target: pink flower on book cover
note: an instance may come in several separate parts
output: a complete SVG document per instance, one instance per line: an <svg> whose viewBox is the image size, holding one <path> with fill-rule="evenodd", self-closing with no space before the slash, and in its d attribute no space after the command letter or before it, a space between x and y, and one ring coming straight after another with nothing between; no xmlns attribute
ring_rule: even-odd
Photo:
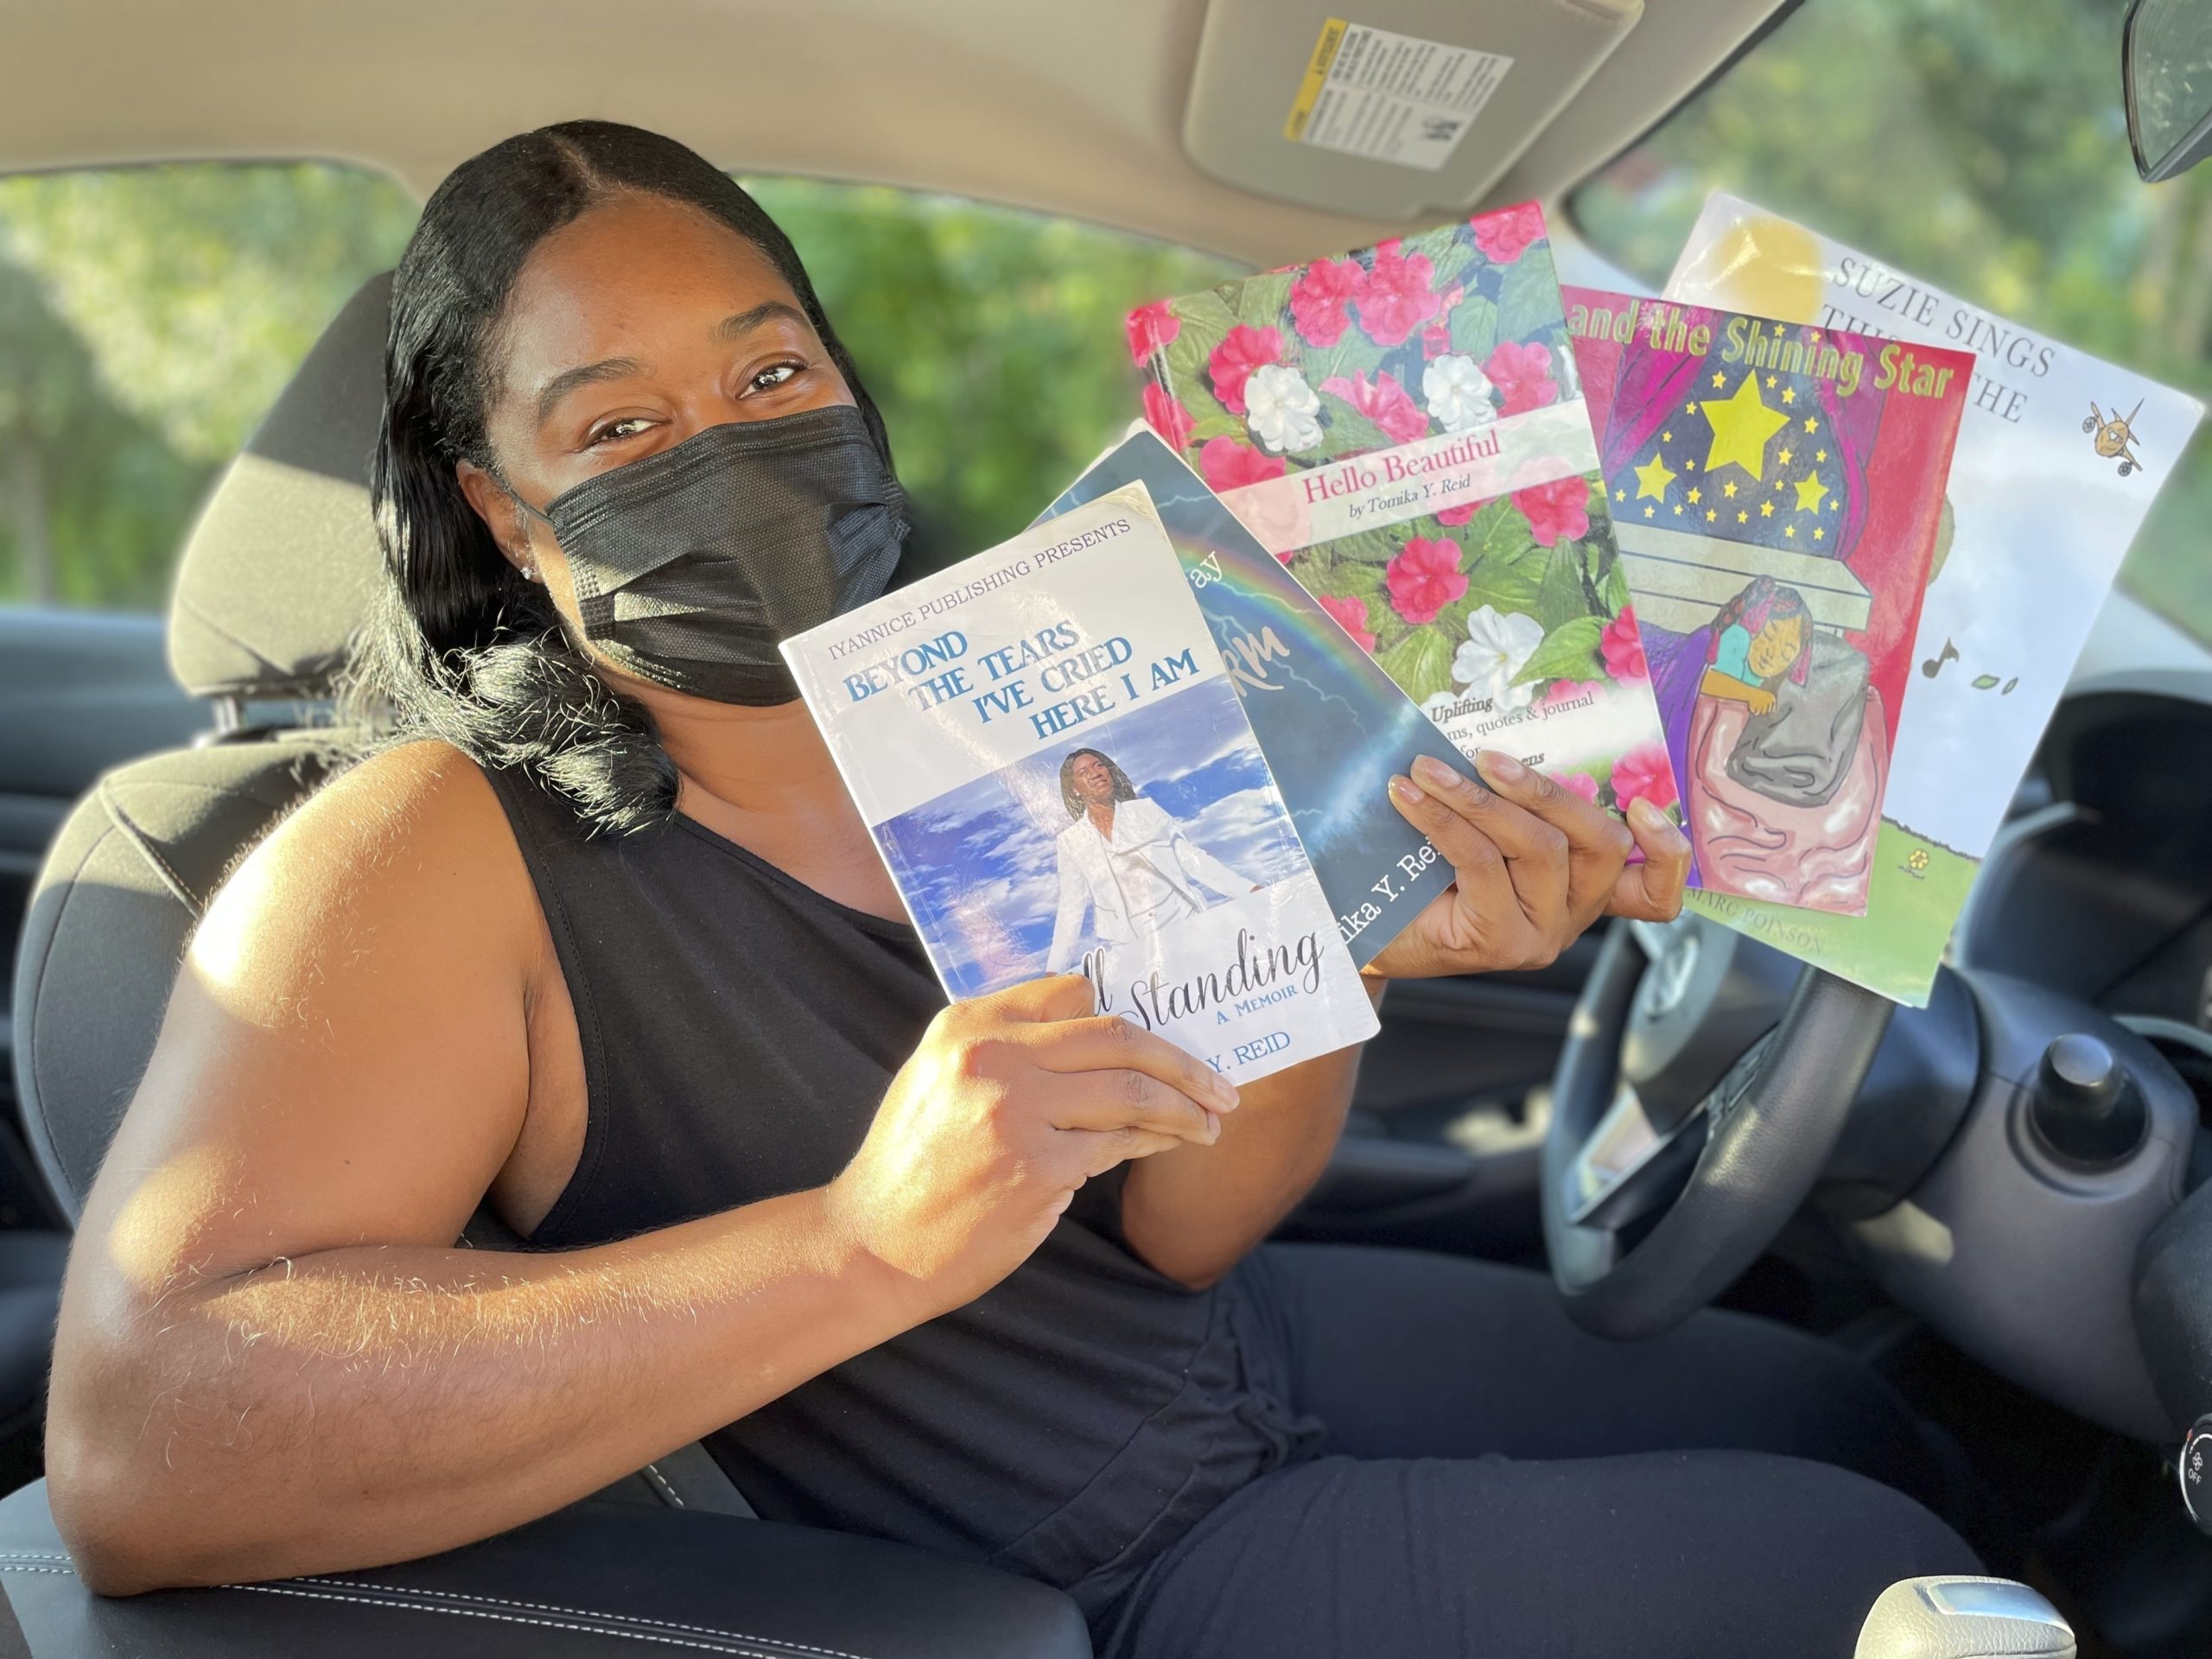
<svg viewBox="0 0 2212 1659"><path fill-rule="evenodd" d="M1351 378L1338 375L1323 381L1320 390L1343 399L1402 445L1427 435L1428 420L1399 382L1389 372L1378 371L1371 383L1364 372Z"/></svg>
<svg viewBox="0 0 2212 1659"><path fill-rule="evenodd" d="M1210 439L1199 450L1199 470L1210 489L1221 493L1283 477L1287 469L1282 459L1267 456L1237 439L1224 435Z"/></svg>
<svg viewBox="0 0 2212 1659"><path fill-rule="evenodd" d="M1439 315L1441 298L1430 288L1434 267L1426 253L1402 254L1399 239L1393 238L1376 245L1372 266L1362 283L1356 305L1361 326L1376 344L1388 347L1402 344L1413 332Z"/></svg>
<svg viewBox="0 0 2212 1659"><path fill-rule="evenodd" d="M1541 210L1533 202L1470 219L1476 243L1483 253L1494 263L1503 264L1516 262L1530 245L1543 236L1545 229Z"/></svg>
<svg viewBox="0 0 2212 1659"><path fill-rule="evenodd" d="M1288 302L1297 333L1310 345L1321 348L1336 346L1350 323L1349 305L1358 295L1365 273L1355 259L1319 259L1308 265L1288 289Z"/></svg>
<svg viewBox="0 0 2212 1659"><path fill-rule="evenodd" d="M1533 617L1516 612L1501 613L1485 603L1468 616L1468 639L1457 649L1451 666L1453 681L1466 685L1466 696L1488 701L1495 711L1504 712L1528 708L1541 688L1536 683L1513 683L1543 641L1544 627Z"/></svg>
<svg viewBox="0 0 2212 1659"><path fill-rule="evenodd" d="M1362 650L1371 654L1376 646L1377 635L1369 628L1369 613L1367 601L1357 596L1317 596L1319 603L1351 636Z"/></svg>
<svg viewBox="0 0 2212 1659"><path fill-rule="evenodd" d="M1592 804L1596 804L1599 785L1596 777L1586 772L1565 772L1554 771L1545 773L1554 781Z"/></svg>
<svg viewBox="0 0 2212 1659"><path fill-rule="evenodd" d="M1298 369L1278 364L1265 364L1254 368L1243 385L1249 429L1260 444L1279 454L1305 453L1319 448L1325 435L1319 421L1319 397Z"/></svg>
<svg viewBox="0 0 2212 1659"><path fill-rule="evenodd" d="M1273 327L1258 327L1240 324L1231 328L1221 345L1209 356L1208 367L1216 397L1226 410L1241 416L1246 413L1244 392L1247 381L1256 368L1281 362L1284 347L1280 331Z"/></svg>
<svg viewBox="0 0 2212 1659"><path fill-rule="evenodd" d="M1581 474L1571 474L1555 480L1512 492L1512 500L1529 521L1535 539L1539 545L1548 549L1562 539L1579 539L1588 532L1588 483Z"/></svg>
<svg viewBox="0 0 2212 1659"><path fill-rule="evenodd" d="M1618 804L1624 812L1637 798L1645 798L1662 810L1675 806L1679 797L1665 743L1649 740L1630 748L1616 761L1611 777Z"/></svg>
<svg viewBox="0 0 2212 1659"><path fill-rule="evenodd" d="M1162 300L1137 308L1128 314L1125 325L1133 360L1141 367L1177 338L1181 325L1169 301Z"/></svg>
<svg viewBox="0 0 2212 1659"><path fill-rule="evenodd" d="M1438 320L1425 326L1421 332L1421 348L1423 359L1431 359L1449 352L1452 347L1449 319L1464 296L1464 287L1455 284L1441 296Z"/></svg>
<svg viewBox="0 0 2212 1659"><path fill-rule="evenodd" d="M1394 609L1407 623L1418 626L1431 623L1443 608L1465 594L1470 583L1460 569L1461 550L1451 540L1413 537L1386 568L1385 584Z"/></svg>
<svg viewBox="0 0 2212 1659"><path fill-rule="evenodd" d="M1599 651L1609 676L1616 681L1626 683L1642 683L1649 679L1648 664L1632 607L1624 606L1618 615L1607 624L1600 636Z"/></svg>
<svg viewBox="0 0 2212 1659"><path fill-rule="evenodd" d="M1552 708L1571 704L1586 696L1592 696L1605 689L1599 682L1561 679L1552 683L1549 688L1536 702L1539 708Z"/></svg>
<svg viewBox="0 0 2212 1659"><path fill-rule="evenodd" d="M1192 418L1182 404L1157 384L1147 384L1143 389L1143 401L1147 422L1171 447L1179 451L1188 444L1194 425Z"/></svg>
<svg viewBox="0 0 2212 1659"><path fill-rule="evenodd" d="M1492 422L1497 417L1491 379L1465 353L1446 353L1427 363L1422 372L1422 393L1430 414L1446 434L1457 435Z"/></svg>
<svg viewBox="0 0 2212 1659"><path fill-rule="evenodd" d="M1503 395L1502 415L1509 416L1556 402L1559 390L1550 375L1551 363L1548 349L1541 342L1520 343L1500 341L1483 366L1485 373Z"/></svg>

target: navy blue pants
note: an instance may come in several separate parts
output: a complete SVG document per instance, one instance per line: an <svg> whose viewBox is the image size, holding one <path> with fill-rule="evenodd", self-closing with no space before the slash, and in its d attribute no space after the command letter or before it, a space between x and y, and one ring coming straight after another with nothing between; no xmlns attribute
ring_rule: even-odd
<svg viewBox="0 0 2212 1659"><path fill-rule="evenodd" d="M1711 1311L1643 1344L1606 1343L1571 1325L1548 1280L1518 1269L1414 1252L1275 1244L1246 1264L1290 1403L1327 1425L1321 1456L1263 1477L1230 1498L1160 1559L1096 1631L1105 1659L1849 1659L1864 1614L1884 1587L1905 1576L1980 1571L1971 1549L1908 1491L1937 1502L1948 1482L1941 1446L1881 1378L1840 1349L1772 1322Z"/></svg>

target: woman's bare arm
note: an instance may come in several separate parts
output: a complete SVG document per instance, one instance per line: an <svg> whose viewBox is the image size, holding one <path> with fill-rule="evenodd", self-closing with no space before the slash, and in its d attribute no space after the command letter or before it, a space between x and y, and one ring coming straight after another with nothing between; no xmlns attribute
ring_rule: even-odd
<svg viewBox="0 0 2212 1659"><path fill-rule="evenodd" d="M911 1285L852 1243L818 1192L776 1199L617 1244L562 1254L502 1254L452 1248L479 1200L546 1140L533 1123L532 1060L560 1051L530 1025L557 995L529 880L488 785L458 755L423 745L374 760L321 793L249 859L217 901L193 944L150 1065L87 1203L62 1300L48 1454L57 1518L90 1583L105 1592L357 1567L451 1547L544 1513L722 1424L921 1318Z"/></svg>

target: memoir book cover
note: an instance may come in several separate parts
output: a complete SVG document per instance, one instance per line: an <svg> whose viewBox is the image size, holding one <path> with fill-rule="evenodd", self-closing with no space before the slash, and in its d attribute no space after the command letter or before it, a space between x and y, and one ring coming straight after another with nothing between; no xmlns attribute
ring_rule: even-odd
<svg viewBox="0 0 2212 1659"><path fill-rule="evenodd" d="M1135 483L785 643L783 650L950 995L972 998L1048 973L1081 972L1093 982L1098 1008L1159 1033L1240 1083L1365 1039L1378 1028L1373 1009L1173 547L1142 486Z"/></svg>

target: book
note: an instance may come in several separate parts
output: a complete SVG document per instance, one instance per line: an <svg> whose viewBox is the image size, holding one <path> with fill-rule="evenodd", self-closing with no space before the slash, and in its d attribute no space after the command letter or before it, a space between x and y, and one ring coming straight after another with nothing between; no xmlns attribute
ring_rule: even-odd
<svg viewBox="0 0 2212 1659"><path fill-rule="evenodd" d="M1639 796L1671 812L1677 795L1615 545L1543 218L1531 203L1138 308L1128 320L1131 349L1142 372L1145 416L1465 754L1497 748L1605 806L1622 810Z"/></svg>
<svg viewBox="0 0 2212 1659"><path fill-rule="evenodd" d="M1843 915L1864 912L1878 852L1881 806L1899 730L1914 632L1942 524L1944 486L1974 362L1968 353L1700 307L1569 287L1565 298L1618 541L1702 890Z"/></svg>
<svg viewBox="0 0 2212 1659"><path fill-rule="evenodd" d="M2171 479L2204 410L2197 401L1955 296L1848 246L1726 194L1710 196L1666 289L1670 299L1738 308L1826 329L1846 328L1920 346L1959 346L1977 353L1946 493L1947 551L1930 578L1908 661L1904 703L1863 917L1813 914L1711 892L1690 901L1700 912L1905 1005L1925 1006L1955 923L2128 547L2158 492Z"/></svg>
<svg viewBox="0 0 2212 1659"><path fill-rule="evenodd" d="M1135 433L1091 467L1046 510L1046 520L1134 482L1143 484L1177 555L1353 960L1363 968L1455 879L1452 868L1389 802L1386 783L1421 753L1462 767L1463 757L1367 654L1344 625L1358 621L1344 602L1311 596L1159 436L1147 429Z"/></svg>
<svg viewBox="0 0 2212 1659"><path fill-rule="evenodd" d="M1239 1083L1365 1039L1378 1029L1375 1014L1181 568L1142 485L1133 484L783 643L783 652L950 996L980 996L1047 973L1079 971L1092 982L1097 1008L1159 1033Z"/></svg>

